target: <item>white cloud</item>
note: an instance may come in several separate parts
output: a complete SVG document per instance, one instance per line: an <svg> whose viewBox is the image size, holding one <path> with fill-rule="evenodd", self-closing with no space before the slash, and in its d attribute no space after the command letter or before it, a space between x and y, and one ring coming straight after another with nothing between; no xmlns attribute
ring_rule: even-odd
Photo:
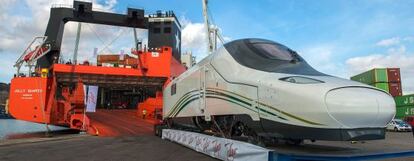
<svg viewBox="0 0 414 161"><path fill-rule="evenodd" d="M202 23L198 23L186 22L186 23L182 30L182 37L181 35L182 41L182 48L183 52L190 51L197 57L197 61L207 56L207 36L205 30L204 24Z"/></svg>
<svg viewBox="0 0 414 161"><path fill-rule="evenodd" d="M182 52L192 52L194 57L195 55L198 62L199 61L208 55L207 46L207 36L206 29L204 23L194 23L184 17L180 17L180 22L182 25L182 37L181 35L182 41ZM231 41L232 39L231 37L227 37L222 35L225 42L224 43ZM220 41L218 44L218 48L222 45ZM220 27L218 31L221 31Z"/></svg>
<svg viewBox="0 0 414 161"><path fill-rule="evenodd" d="M4 13L9 7L11 5L15 3L17 1L15 0L2 0L2 2L0 6L0 13Z"/></svg>
<svg viewBox="0 0 414 161"><path fill-rule="evenodd" d="M10 12L13 10L4 10L12 5L14 5L13 0L7 0L5 4L2 2L0 13L0 20L5 23L0 23L0 28L2 32L0 32L0 42L1 40L0 48L5 52L20 54L33 37L43 35L49 18L50 10L51 5L60 4L66 6L74 5L72 0L57 0L53 1L47 0L33 0L19 1L19 3L24 3L27 5L19 4L20 7L28 7L24 9L28 13L20 13ZM117 2L116 0L107 0L103 2L99 3L95 0L93 0L94 4L93 5L95 9L111 12L113 8ZM75 37L77 28L75 23L68 23L65 27L65 36L71 37ZM99 28L100 34L105 37L109 37L114 35L113 31L108 30ZM83 29L82 36L88 38L95 37L91 30ZM65 47L65 44L61 45Z"/></svg>
<svg viewBox="0 0 414 161"><path fill-rule="evenodd" d="M381 40L376 43L377 46L387 47L401 45L399 44L404 44L406 42L412 42L414 41L414 37L412 36L408 36L406 37L394 37L386 39Z"/></svg>
<svg viewBox="0 0 414 161"><path fill-rule="evenodd" d="M0 59L0 63L2 66L2 72L0 72L0 82L9 82L11 77L12 77L15 71L16 70L12 69L13 66L15 61L12 61L6 58L10 57L10 55L8 54L1 54L2 58ZM0 52L2 52L1 49Z"/></svg>
<svg viewBox="0 0 414 161"><path fill-rule="evenodd" d="M375 44L378 46L382 46L386 47L394 45L400 44L400 38L398 37L392 37L394 38L385 39L381 40Z"/></svg>
<svg viewBox="0 0 414 161"><path fill-rule="evenodd" d="M40 36L44 34L49 17L50 11L50 7L55 4L61 4L64 6L74 5L72 0L23 0L19 1L13 0L2 0L2 5L0 5L0 32L0 55L3 56L3 60L9 62L14 62L22 52L34 36ZM110 27L103 25L83 24L81 38L81 42L79 50L79 60L88 59L91 57L94 47L98 47L102 48L116 37L120 30L127 30L119 38L120 41L113 44L110 46L114 47L113 52L119 52L119 48L129 48L133 46L133 41L132 30L128 31L128 28ZM72 57L73 49L77 27L77 23L70 22L65 25L65 28L62 49L62 56L68 59ZM117 3L117 0L106 0L104 1L92 0L94 9L95 10L110 12L114 12L114 8ZM15 69L13 68L12 63L4 64L3 71L11 71L1 73L0 81L9 81ZM145 37L144 43L146 39L146 32L139 32L139 37ZM19 5L19 10L9 9ZM95 33L97 33L104 43L104 45L97 37ZM125 46L130 42L131 42L131 46ZM108 53L108 51L103 52Z"/></svg>
<svg viewBox="0 0 414 161"><path fill-rule="evenodd" d="M354 57L347 60L346 63L350 75L355 75L373 68L377 68L396 67L401 69L402 84L403 88L405 94L410 93L414 93L414 53L408 53L405 48L405 46L401 46L398 48L392 48L388 50L388 53L384 54L375 54L364 56L358 57Z"/></svg>

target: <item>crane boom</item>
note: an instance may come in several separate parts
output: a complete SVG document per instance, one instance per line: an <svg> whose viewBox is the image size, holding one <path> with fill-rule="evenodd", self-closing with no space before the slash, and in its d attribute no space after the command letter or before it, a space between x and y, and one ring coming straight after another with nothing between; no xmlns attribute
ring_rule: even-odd
<svg viewBox="0 0 414 161"><path fill-rule="evenodd" d="M203 10L204 24L206 29L207 43L207 48L210 55L215 49L213 39L211 33L212 30L211 29L209 20L208 15L208 0L202 0L203 6Z"/></svg>
<svg viewBox="0 0 414 161"><path fill-rule="evenodd" d="M204 23L206 29L207 45L208 53L210 54L215 51L217 50L217 43L219 39L222 44L226 43L225 42L222 36L219 31L219 28L213 24L212 26L210 23L208 12L208 0L202 0L203 7L203 11Z"/></svg>

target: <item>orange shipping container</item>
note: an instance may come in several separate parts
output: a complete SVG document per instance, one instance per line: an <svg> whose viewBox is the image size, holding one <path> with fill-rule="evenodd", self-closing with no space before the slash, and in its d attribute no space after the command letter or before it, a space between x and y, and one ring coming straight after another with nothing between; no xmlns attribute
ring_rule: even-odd
<svg viewBox="0 0 414 161"><path fill-rule="evenodd" d="M138 63L138 59L136 58L131 58L133 57L129 58L128 58L124 60L124 64L127 65L131 65L131 66L139 64Z"/></svg>
<svg viewBox="0 0 414 161"><path fill-rule="evenodd" d="M98 62L103 62L105 63L107 61L119 61L119 55L98 55L97 58Z"/></svg>

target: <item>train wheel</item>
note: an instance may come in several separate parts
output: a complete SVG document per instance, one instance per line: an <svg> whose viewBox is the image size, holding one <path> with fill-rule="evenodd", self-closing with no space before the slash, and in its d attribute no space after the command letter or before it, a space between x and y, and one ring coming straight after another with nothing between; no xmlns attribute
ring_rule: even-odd
<svg viewBox="0 0 414 161"><path fill-rule="evenodd" d="M232 128L232 137L237 139L246 141L252 144L259 145L257 146L265 147L265 145L264 138L258 135L257 134L254 130L250 128L246 125L241 122L238 122L234 124Z"/></svg>
<svg viewBox="0 0 414 161"><path fill-rule="evenodd" d="M154 135L160 137L162 137L162 133L163 129L168 129L168 125L166 124L158 124L154 125Z"/></svg>
<svg viewBox="0 0 414 161"><path fill-rule="evenodd" d="M212 120L213 124L212 123L211 128L215 133L220 135L225 138L231 138L233 135L233 127L235 123L235 117L233 116L212 116Z"/></svg>
<svg viewBox="0 0 414 161"><path fill-rule="evenodd" d="M174 127L174 123L172 119L166 119L165 121L166 123L168 128L173 129Z"/></svg>
<svg viewBox="0 0 414 161"><path fill-rule="evenodd" d="M160 137L162 136L162 130L161 126L163 125L154 125L154 135Z"/></svg>
<svg viewBox="0 0 414 161"><path fill-rule="evenodd" d="M194 117L194 122L197 127L198 127L200 131L203 131L210 130L211 126L211 122L209 122L205 121L202 117L198 116Z"/></svg>

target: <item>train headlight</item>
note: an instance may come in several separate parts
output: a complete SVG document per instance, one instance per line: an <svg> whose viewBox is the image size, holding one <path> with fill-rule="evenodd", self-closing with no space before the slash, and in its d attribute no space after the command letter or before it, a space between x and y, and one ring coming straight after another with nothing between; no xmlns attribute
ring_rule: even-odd
<svg viewBox="0 0 414 161"><path fill-rule="evenodd" d="M319 83L323 83L325 82L316 79L310 78L299 76L293 76L289 77L286 77L278 79L280 80L292 83L303 84L312 84Z"/></svg>

